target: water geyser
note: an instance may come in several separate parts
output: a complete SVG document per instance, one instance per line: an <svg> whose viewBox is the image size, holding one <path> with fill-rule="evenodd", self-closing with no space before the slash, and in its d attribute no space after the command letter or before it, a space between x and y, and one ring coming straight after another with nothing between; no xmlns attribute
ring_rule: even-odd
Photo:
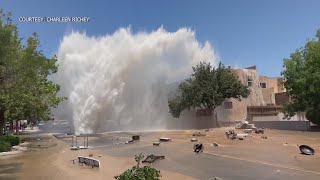
<svg viewBox="0 0 320 180"><path fill-rule="evenodd" d="M58 54L58 60L59 70L54 79L61 87L60 95L67 97L69 99L59 106L55 116L60 119L73 119L75 134L86 133L95 133L99 131L114 130L143 130L164 129L168 127L168 122L173 119L170 116L167 102L168 100L168 85L175 82L178 82L188 77L192 71L192 66L196 65L198 62L206 60L216 65L217 57L211 45L206 41L203 45L196 40L195 34L192 30L185 28L178 29L176 32L168 32L161 27L155 31L132 33L130 28L121 28L112 34L98 37L89 37L85 33L73 32L64 36L59 47Z"/></svg>

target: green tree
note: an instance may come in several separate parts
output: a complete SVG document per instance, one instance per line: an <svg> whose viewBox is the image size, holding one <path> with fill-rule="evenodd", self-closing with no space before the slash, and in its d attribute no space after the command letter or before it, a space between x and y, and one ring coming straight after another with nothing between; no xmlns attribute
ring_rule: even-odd
<svg viewBox="0 0 320 180"><path fill-rule="evenodd" d="M16 72L17 72L16 64L19 60L21 56L21 52L22 48L20 40L18 36L18 32L16 26L13 24L10 13L6 14L0 9L0 137L3 133L3 128L5 124L5 113L7 110L7 100L9 99L9 95L12 89L12 85L14 81Z"/></svg>
<svg viewBox="0 0 320 180"><path fill-rule="evenodd" d="M49 76L57 72L58 68L56 64L56 57L50 58L45 57L39 49L40 44L37 33L33 33L32 37L27 39L27 44L25 47L21 45L21 40L18 36L17 28L12 22L10 14L5 14L1 12L1 17L0 38L3 37L4 41L0 41L0 84L1 88L0 95L0 135L2 135L2 128L4 125L5 121L19 120L24 119L32 120L36 119L47 120L51 117L50 110L55 107L66 98L57 96L60 86L54 83L48 79ZM3 19L6 19L5 24Z"/></svg>
<svg viewBox="0 0 320 180"><path fill-rule="evenodd" d="M210 63L201 62L195 67L193 67L193 72L190 78L181 83L178 88L178 95L168 101L168 105L171 113L173 117L178 118L183 110L193 108L199 108L207 110L212 111L217 107L222 104L223 101L229 98L234 98L241 101L241 98L246 98L250 93L248 87L242 84L232 69L224 67L224 65L220 62L217 68L211 66Z"/></svg>
<svg viewBox="0 0 320 180"><path fill-rule="evenodd" d="M292 53L289 58L284 59L284 62L282 74L286 80L284 84L288 94L291 97L292 101L286 104L284 107L285 118L289 118L293 116L298 112L306 112L307 119L316 124L320 124L320 114L319 116L320 108L320 30L318 30L316 34L316 38L312 40L307 41L306 45Z"/></svg>
<svg viewBox="0 0 320 180"><path fill-rule="evenodd" d="M56 72L57 72L56 59L55 57L50 59L46 58L41 52L36 49L39 47L39 42L38 37L36 33L31 37L27 40L27 46L23 50L22 57L17 66L20 71L17 72L15 81L13 85L14 87L9 95L8 106L8 110L6 114L8 119L35 119L48 120L50 117L50 112L52 107L56 107L65 98L57 96L60 86L48 80L48 76Z"/></svg>

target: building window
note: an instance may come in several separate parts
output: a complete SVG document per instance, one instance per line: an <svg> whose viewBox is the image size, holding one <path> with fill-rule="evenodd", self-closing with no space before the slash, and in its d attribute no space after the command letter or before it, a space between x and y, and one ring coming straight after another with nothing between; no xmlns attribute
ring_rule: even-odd
<svg viewBox="0 0 320 180"><path fill-rule="evenodd" d="M196 116L212 116L212 110L204 109L198 109L196 112Z"/></svg>
<svg viewBox="0 0 320 180"><path fill-rule="evenodd" d="M266 88L266 83L260 83L260 87L262 88Z"/></svg>
<svg viewBox="0 0 320 180"><path fill-rule="evenodd" d="M232 109L233 107L233 106L232 102L226 102L224 103L225 109Z"/></svg>
<svg viewBox="0 0 320 180"><path fill-rule="evenodd" d="M248 78L248 85L249 87L252 86L253 82L252 77L250 75Z"/></svg>

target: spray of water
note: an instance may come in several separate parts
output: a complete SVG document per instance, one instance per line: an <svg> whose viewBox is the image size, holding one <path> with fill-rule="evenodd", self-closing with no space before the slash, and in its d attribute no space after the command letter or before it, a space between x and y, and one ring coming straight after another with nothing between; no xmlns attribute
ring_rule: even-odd
<svg viewBox="0 0 320 180"><path fill-rule="evenodd" d="M59 48L58 55L59 70L54 80L61 85L61 95L68 97L67 101L60 105L56 114L57 118L64 119L72 119L73 121L76 134L83 133L93 133L98 131L113 130L162 129L167 127L171 118L170 117L167 103L168 97L168 84L187 78L192 71L192 67L200 61L206 60L216 65L217 57L213 49L209 43L200 44L195 37L195 33L191 30L183 27L175 32L168 32L162 28L152 32L131 33L130 28L121 28L112 34L99 37L89 37L83 33L73 32L65 36L62 41Z"/></svg>
<svg viewBox="0 0 320 180"><path fill-rule="evenodd" d="M247 85L249 83L247 82L250 77L251 81L251 86L249 87L251 91L251 93L247 100L249 102L248 105L255 106L262 106L266 104L264 101L263 96L262 89L260 86L259 76L256 70L246 69L242 69L242 70L244 73L244 79Z"/></svg>

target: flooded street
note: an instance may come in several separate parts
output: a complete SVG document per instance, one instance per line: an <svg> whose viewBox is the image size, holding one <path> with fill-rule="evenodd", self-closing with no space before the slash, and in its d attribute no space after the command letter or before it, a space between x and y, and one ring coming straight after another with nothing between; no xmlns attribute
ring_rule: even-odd
<svg viewBox="0 0 320 180"><path fill-rule="evenodd" d="M68 179L72 178L81 179L92 177L96 179L113 179L113 176L118 174L135 165L134 156L142 152L146 156L152 154L165 156L165 159L154 162L151 166L161 170L164 179L199 179L207 180L213 177L219 177L225 179L255 180L256 179L316 179L320 179L320 172L318 168L320 164L320 155L317 153L320 149L319 138L319 132L305 132L270 130L266 130L265 134L269 139L262 139L259 134L252 133L244 140L230 140L225 137L224 132L227 128L218 128L207 131L201 130L200 132L207 135L203 137L195 137L204 144L204 152L198 154L193 152L193 143L189 140L194 137L191 135L198 130L190 130L147 132L117 132L92 135L89 138L89 149L74 151L69 150L72 143L71 136L60 134L55 137L51 135L25 135L27 141L31 141L29 146L32 151L9 156L0 157L0 179ZM102 167L93 169L85 166L73 165L72 160L79 156L89 156L90 153L95 158L101 161ZM307 144L315 149L316 154L312 156L301 155L297 144ZM168 142L162 142L159 147L151 145L153 142L158 141L160 137L170 137L172 141ZM132 136L137 134L141 135L141 140L132 144L125 144ZM78 136L78 145L82 146L83 142L83 138ZM213 142L219 143L218 148L212 145ZM239 132L242 130L235 130Z"/></svg>

